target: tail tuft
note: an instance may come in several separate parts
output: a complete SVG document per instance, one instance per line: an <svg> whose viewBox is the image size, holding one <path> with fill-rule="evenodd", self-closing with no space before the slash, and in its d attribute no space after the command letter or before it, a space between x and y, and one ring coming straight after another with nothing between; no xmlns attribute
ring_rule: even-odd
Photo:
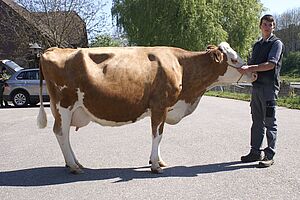
<svg viewBox="0 0 300 200"><path fill-rule="evenodd" d="M43 105L40 105L39 113L37 119L37 124L38 128L40 128L41 129L46 127L47 125L47 116Z"/></svg>

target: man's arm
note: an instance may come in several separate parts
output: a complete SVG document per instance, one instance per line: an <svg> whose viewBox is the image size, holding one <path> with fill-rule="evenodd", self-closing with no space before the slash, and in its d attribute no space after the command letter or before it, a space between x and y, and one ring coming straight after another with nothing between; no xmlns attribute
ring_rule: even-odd
<svg viewBox="0 0 300 200"><path fill-rule="evenodd" d="M275 64L271 62L266 62L256 65L245 65L238 69L238 71L242 74L253 72L265 71L272 70L275 66Z"/></svg>
<svg viewBox="0 0 300 200"><path fill-rule="evenodd" d="M283 44L280 40L276 40L278 41L275 41L270 51L267 62L261 63L257 65L246 65L241 67L238 71L243 74L251 72L258 72L272 70L276 65L279 61L283 48Z"/></svg>

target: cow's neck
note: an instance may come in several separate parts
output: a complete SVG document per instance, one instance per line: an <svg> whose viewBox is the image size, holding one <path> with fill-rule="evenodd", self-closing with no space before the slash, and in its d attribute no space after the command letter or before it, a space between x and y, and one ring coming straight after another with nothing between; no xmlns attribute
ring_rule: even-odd
<svg viewBox="0 0 300 200"><path fill-rule="evenodd" d="M180 99L184 100L188 102L194 103L198 97L203 95L208 87L217 80L219 76L224 74L226 72L227 66L224 62L220 63L215 62L213 58L211 57L209 53L205 52L188 52L183 56L178 58L178 60L183 69L182 88Z"/></svg>

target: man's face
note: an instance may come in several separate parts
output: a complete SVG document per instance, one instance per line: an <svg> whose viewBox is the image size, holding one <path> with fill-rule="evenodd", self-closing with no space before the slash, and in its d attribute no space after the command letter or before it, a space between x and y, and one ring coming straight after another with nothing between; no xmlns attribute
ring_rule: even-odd
<svg viewBox="0 0 300 200"><path fill-rule="evenodd" d="M260 26L261 31L263 35L264 36L268 36L274 31L275 27L274 22L270 22L266 20L262 20L262 24Z"/></svg>

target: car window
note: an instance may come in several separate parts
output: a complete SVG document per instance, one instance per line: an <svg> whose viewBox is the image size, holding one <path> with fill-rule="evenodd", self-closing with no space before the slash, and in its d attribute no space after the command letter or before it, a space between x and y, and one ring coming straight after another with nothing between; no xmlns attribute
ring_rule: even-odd
<svg viewBox="0 0 300 200"><path fill-rule="evenodd" d="M20 73L17 77L18 80L37 80L39 79L39 75L38 71L34 70L36 71L25 71Z"/></svg>

